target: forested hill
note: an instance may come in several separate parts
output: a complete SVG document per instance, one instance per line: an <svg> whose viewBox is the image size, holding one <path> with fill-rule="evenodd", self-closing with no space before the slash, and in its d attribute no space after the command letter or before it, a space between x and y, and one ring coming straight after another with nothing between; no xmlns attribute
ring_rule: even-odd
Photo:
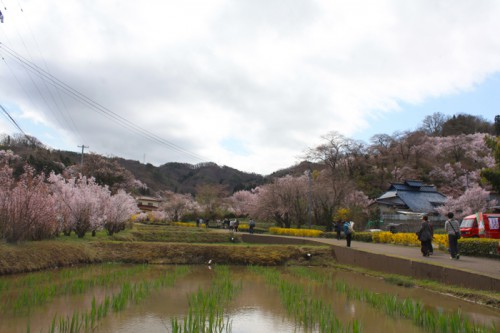
<svg viewBox="0 0 500 333"><path fill-rule="evenodd" d="M350 139L334 132L324 136L324 143L317 147L312 147L304 159L308 160L266 176L242 172L230 167L209 163L194 165L183 163L167 163L158 167L117 157L109 158L95 154L85 154L82 166L80 153L50 149L35 138L19 135L0 137L0 151L10 150L22 158L8 163L14 170L14 175L21 175L26 162L38 171L48 173L52 171L74 175L78 173L96 178L98 183L109 186L112 190L122 188L132 192L144 188L143 194L156 195L160 191L195 194L198 186L207 184L222 185L228 193L252 189L258 186L286 176L301 177L309 170L314 176L323 171L329 172L338 185L345 187L347 183L340 183L341 179L349 179L349 184L372 199L385 191L390 183L410 179L417 179L436 185L440 191L447 195L456 196L473 185L486 186L485 178L492 182L496 190L500 190L500 146L494 138L500 134L500 116L496 117L494 123L474 116L460 115L448 118L437 113L425 118L418 130L372 136L369 144Z"/></svg>
<svg viewBox="0 0 500 333"><path fill-rule="evenodd" d="M139 182L146 185L147 189L141 194L155 195L160 191L170 191L178 193L196 193L196 186L204 184L214 184L223 185L229 193L241 190L248 190L265 183L266 179L261 175L242 172L226 166L219 166L214 163L206 163L195 165L184 163L167 163L158 167L151 164L144 164L137 161L114 157L110 158L95 154L85 154L83 166L81 163L81 154L75 152L56 150L48 148L36 138L22 135L14 135L13 137L5 136L0 139L0 151L11 151L22 158L11 161L10 165L14 170L15 177L21 175L26 162L40 172L51 173L49 172L74 174L79 173L96 178L98 183L109 186L113 189L122 187L131 192L137 186L133 184Z"/></svg>
<svg viewBox="0 0 500 333"><path fill-rule="evenodd" d="M135 161L118 158L116 161L122 166L131 172L136 178L145 183L154 191L163 190L169 190L178 193L190 193L195 194L197 185L206 184L217 184L224 185L230 193L242 190L249 190L265 183L266 180L264 176L252 173L247 173L225 166L219 166L214 163L205 163L194 165L183 163L167 163L155 168L152 164L145 164Z"/></svg>

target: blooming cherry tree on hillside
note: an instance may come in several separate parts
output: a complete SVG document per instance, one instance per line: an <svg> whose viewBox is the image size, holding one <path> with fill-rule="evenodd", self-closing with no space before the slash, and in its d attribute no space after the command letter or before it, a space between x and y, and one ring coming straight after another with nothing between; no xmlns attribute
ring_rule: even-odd
<svg viewBox="0 0 500 333"><path fill-rule="evenodd" d="M11 169L4 167L0 172L0 233L7 242L15 242L29 240L39 240L52 237L56 234L57 228L53 197L51 196L43 174L35 176L33 167L25 166L24 172L17 183L14 182Z"/></svg>
<svg viewBox="0 0 500 333"><path fill-rule="evenodd" d="M75 177L66 180L63 176L52 173L48 179L52 186L52 190L56 199L59 203L59 220L64 221L64 225L76 233L79 238L84 237L85 233L89 231L96 231L104 226L105 216L105 207L107 200L110 196L110 192L107 187L99 186L93 178L87 178L83 176Z"/></svg>
<svg viewBox="0 0 500 333"><path fill-rule="evenodd" d="M175 193L170 191L166 191L162 194L165 200L162 203L161 208L166 214L166 218L172 221L180 221L185 214L199 211L200 207L191 194L185 194Z"/></svg>
<svg viewBox="0 0 500 333"><path fill-rule="evenodd" d="M107 231L109 235L114 235L112 234L124 229L127 221L129 221L132 215L137 212L138 209L137 204L134 198L123 190L119 190L116 194L107 198L104 204L105 219L104 223L104 227Z"/></svg>
<svg viewBox="0 0 500 333"><path fill-rule="evenodd" d="M233 195L228 198L228 202L229 208L236 216L241 216L248 215L255 210L254 206L256 205L257 197L257 191L247 191L243 190L234 193Z"/></svg>
<svg viewBox="0 0 500 333"><path fill-rule="evenodd" d="M488 209L495 204L495 200L489 200L489 192L478 186L474 186L474 187L467 189L464 194L456 198L451 198L446 201L444 205L435 209L444 216L449 212L453 212L456 213L457 217L461 217L469 215L475 213L479 211L484 211Z"/></svg>

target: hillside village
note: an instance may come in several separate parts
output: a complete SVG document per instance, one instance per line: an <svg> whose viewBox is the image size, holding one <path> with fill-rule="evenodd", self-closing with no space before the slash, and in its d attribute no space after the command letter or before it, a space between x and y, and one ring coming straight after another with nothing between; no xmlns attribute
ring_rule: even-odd
<svg viewBox="0 0 500 333"><path fill-rule="evenodd" d="M428 214L437 221L442 221L443 212L452 209L462 215L498 206L494 195L498 190L499 159L497 137L499 133L499 116L494 122L463 114L444 119L438 114L425 118L417 130L372 136L369 144L350 139L334 131L323 137L323 144L311 148L304 154L302 162L283 170L278 170L269 175L250 174L210 162L194 165L183 163L166 163L158 167L116 157L110 158L90 153L83 156L77 153L50 149L33 137L3 135L0 150L11 151L21 158L7 162L16 178L22 175L26 162L38 172L62 174L66 177L81 175L94 178L99 185L106 186L114 193L121 189L138 198L154 201L155 211L162 212L158 217L173 220L193 220L198 217L215 220L227 217L251 217L274 222L280 226L288 227L312 224L328 227L332 220L349 218L358 221L360 226L371 227L398 214L397 220L412 213Z"/></svg>

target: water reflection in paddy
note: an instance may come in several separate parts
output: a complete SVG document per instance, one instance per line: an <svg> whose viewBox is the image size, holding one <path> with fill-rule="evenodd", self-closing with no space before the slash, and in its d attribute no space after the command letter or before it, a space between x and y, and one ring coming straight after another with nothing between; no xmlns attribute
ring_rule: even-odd
<svg viewBox="0 0 500 333"><path fill-rule="evenodd" d="M121 311L115 312L111 311L104 319L100 320L95 332L171 332L171 318L183 318L188 312L188 295L197 292L200 288L205 291L209 289L215 276L214 270L207 267L192 267L189 273L176 281L173 287L166 287L155 290L144 299L130 304ZM237 333L270 332L313 332L297 327L293 318L288 315L283 305L278 291L265 283L264 279L243 267L231 267L231 276L234 281L241 284L241 289L230 302L224 314L231 322L231 332ZM94 298L99 301L104 299L105 295L117 290L118 285L101 285L90 288L83 293L56 295L44 304L32 307L27 311L17 311L13 314L9 309L2 309L0 316L0 332L26 332L29 320L31 332L48 332L52 318L62 316L70 316L76 311L83 312L89 309ZM289 269L283 268L281 276L310 288L311 294L329 303L334 310L335 316L346 325L354 319L360 320L361 332L424 332L407 319L394 319L386 315L382 311L359 301L350 300L344 295L338 294L335 290L302 277L293 276ZM475 321L487 324L494 323L500 327L500 312L488 308L416 288L405 288L386 283L382 280L353 273L322 268L310 269L330 275L334 281L344 281L353 286L383 294L394 294L419 300L427 306L444 311L455 311L459 309L468 317ZM147 280L174 269L172 266L145 266L138 273L130 274L125 280L132 282ZM41 285L56 284L61 286L69 280L57 276L67 276L68 269L51 273L50 281L40 282ZM74 279L80 279L86 275L110 274L106 269L99 273L99 268L94 266L75 275ZM15 286L15 280L21 280L27 276L2 277L3 285ZM18 293L22 290L4 288L0 290L2 298L14 296L13 290ZM128 265L112 265L112 270L131 269ZM41 276L48 273L34 273Z"/></svg>

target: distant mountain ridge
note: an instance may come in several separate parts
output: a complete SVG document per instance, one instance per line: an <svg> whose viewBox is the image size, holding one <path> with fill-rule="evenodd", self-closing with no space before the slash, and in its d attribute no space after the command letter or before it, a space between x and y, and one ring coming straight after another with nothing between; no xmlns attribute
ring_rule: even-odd
<svg viewBox="0 0 500 333"><path fill-rule="evenodd" d="M302 164L278 171L268 176L245 172L226 166L220 166L212 162L201 163L194 165L188 163L170 162L159 166L155 166L149 163L144 164L136 160L131 160L118 157L108 157L96 154L85 154L98 156L107 162L107 169L115 163L129 172L138 180L146 184L152 196L159 191L172 191L178 193L196 193L196 186L204 184L215 184L224 185L230 193L242 190L249 190L269 182L274 178L289 174L296 175L303 172L304 167ZM23 171L23 166L26 162L32 166L39 172L49 173L53 171L61 174L65 167L79 165L81 161L81 154L76 152L51 149L33 137L20 137L14 139L4 140L0 144L0 150L11 150L22 158L22 163L18 163L14 166L15 174L20 175ZM89 159L84 154L84 161Z"/></svg>
<svg viewBox="0 0 500 333"><path fill-rule="evenodd" d="M193 165L186 163L170 162L157 167L149 163L145 164L136 161L119 158L114 158L118 163L132 173L136 179L142 180L152 191L167 190L180 193L190 193L195 194L197 185L206 184L216 184L225 185L230 192L235 192L241 190L249 190L265 183L268 181L266 177L253 173L246 173L227 166L221 166L210 162Z"/></svg>
<svg viewBox="0 0 500 333"><path fill-rule="evenodd" d="M500 136L500 115L496 116L494 124L480 117L464 114L447 117L438 112L425 118L420 128L414 131L397 132L392 135L380 134L373 137L369 145L333 133L332 142L311 149L312 159L321 163L315 163L304 161L266 176L242 171L210 162L193 165L186 163L170 162L157 167L151 164L117 157L107 157L91 153L84 156L85 163L81 164L81 153L50 149L37 139L24 134L0 136L0 150L10 150L22 157L22 161L17 161L12 166L15 176L22 175L25 162L29 164L39 172L51 172L62 173L68 166L72 175L82 173L87 176L93 176L99 184L107 185L113 190L124 188L132 192L155 195L160 191L169 191L195 194L199 185L212 184L225 186L228 193L251 189L289 175L296 177L303 175L308 171L320 171L329 165L328 158L345 160L342 169L349 177L358 189L373 199L383 193L392 181L404 179L416 179L435 184L440 190L456 196L463 190L462 179L464 174L479 177L481 170L489 166L495 149L492 144L497 141L485 140L485 135L496 137ZM148 190L137 190L137 182L133 183L133 178L147 185ZM496 170L491 170L493 178L497 177Z"/></svg>

